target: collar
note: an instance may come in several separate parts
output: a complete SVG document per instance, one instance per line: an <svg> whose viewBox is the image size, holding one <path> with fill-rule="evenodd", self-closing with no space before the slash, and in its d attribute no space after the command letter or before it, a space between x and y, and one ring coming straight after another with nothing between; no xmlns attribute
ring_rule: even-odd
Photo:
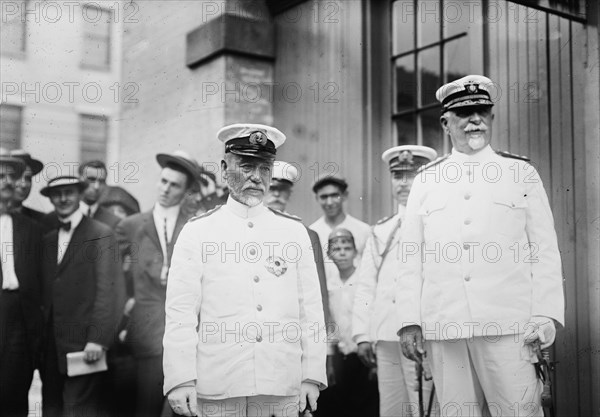
<svg viewBox="0 0 600 417"><path fill-rule="evenodd" d="M404 216L406 212L406 206L402 205L403 204L398 204L398 207L397 214L401 216L401 217L405 217Z"/></svg>
<svg viewBox="0 0 600 417"><path fill-rule="evenodd" d="M452 150L452 159L456 160L460 162L486 162L493 158L492 157L496 155L494 151L489 144L488 145L476 153L470 155L460 152L454 148Z"/></svg>
<svg viewBox="0 0 600 417"><path fill-rule="evenodd" d="M262 203L256 206L252 207L247 206L237 201L230 196L229 196L227 201L226 206L232 213L239 217L244 218L248 218L255 217L263 213L268 210L266 206Z"/></svg>
<svg viewBox="0 0 600 417"><path fill-rule="evenodd" d="M79 209L66 218L62 218L58 217L59 222L71 222L71 232L77 227L83 218L84 216L81 210Z"/></svg>
<svg viewBox="0 0 600 417"><path fill-rule="evenodd" d="M85 215L87 215L90 208L91 208L91 212L92 216L95 215L98 209L99 205L100 204L96 203L90 205L81 200L80 205L80 211Z"/></svg>
<svg viewBox="0 0 600 417"><path fill-rule="evenodd" d="M168 207L164 207L157 203L156 203L153 210L155 214L159 216L161 218L177 218L179 215L180 210L181 206L180 204Z"/></svg>

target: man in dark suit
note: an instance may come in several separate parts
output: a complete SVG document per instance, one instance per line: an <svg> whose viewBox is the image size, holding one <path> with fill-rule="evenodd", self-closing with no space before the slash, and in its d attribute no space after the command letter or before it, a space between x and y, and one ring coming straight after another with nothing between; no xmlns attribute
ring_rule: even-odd
<svg viewBox="0 0 600 417"><path fill-rule="evenodd" d="M0 415L4 417L26 417L28 413L28 392L31 384L40 331L42 317L41 302L41 228L35 222L21 214L10 211L10 205L13 198L16 180L22 176L26 166L21 160L8 156L5 151L0 151L0 254L1 258L0 279Z"/></svg>
<svg viewBox="0 0 600 417"><path fill-rule="evenodd" d="M45 213L25 206L23 203L30 195L32 184L32 178L39 174L43 168L43 163L36 159L32 158L30 154L23 150L19 149L10 151L10 155L23 161L25 165L25 169L20 179L17 180L15 184L15 190L13 200L13 210L26 216L39 223L43 224Z"/></svg>
<svg viewBox="0 0 600 417"><path fill-rule="evenodd" d="M107 174L107 169L104 163L100 161L95 160L86 162L79 166L79 174L80 178L85 184L80 203L80 210L84 215L107 225L114 230L117 224L121 219L99 204L99 200L107 188L106 182ZM56 212L52 212L46 215L44 222L52 228L58 227L58 221Z"/></svg>
<svg viewBox="0 0 600 417"><path fill-rule="evenodd" d="M164 332L166 289L168 274L173 248L181 230L189 217L181 208L182 199L198 179L199 168L197 163L184 152L178 151L172 154L157 154L157 160L162 168L158 185L158 197L153 210L127 217L118 224L116 230L122 255L129 255L131 262L130 272L133 280L134 296L135 303L132 311L127 334L127 340L133 351L137 367L136 417L156 417L160 416L164 401L162 390L163 382L162 356L163 352L162 341Z"/></svg>
<svg viewBox="0 0 600 417"><path fill-rule="evenodd" d="M107 186L106 181L108 172L106 166L102 161L95 160L83 163L79 168L79 173L80 179L86 182L87 186L83 193L81 205L82 212L86 215L104 223L114 229L121 219L99 204L100 197L107 191Z"/></svg>
<svg viewBox="0 0 600 417"><path fill-rule="evenodd" d="M42 392L43 400L43 413L44 417L65 416L96 416L103 377L102 373L94 373L69 377L66 357L68 353L84 351L84 362L93 363L101 360L114 340L118 308L122 310L122 305L117 305L122 298L123 286L114 231L107 226L82 214L78 207L86 184L76 177L64 176L51 179L41 193L49 198L55 208L60 227L44 236L44 256L43 260L45 331Z"/></svg>

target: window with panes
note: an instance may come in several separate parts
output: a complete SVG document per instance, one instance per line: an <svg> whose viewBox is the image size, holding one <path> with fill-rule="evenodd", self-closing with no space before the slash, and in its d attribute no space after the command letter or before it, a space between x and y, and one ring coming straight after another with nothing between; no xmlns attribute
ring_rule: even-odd
<svg viewBox="0 0 600 417"><path fill-rule="evenodd" d="M109 70L111 62L111 33L112 11L107 9L101 8L91 4L87 4L83 6L82 16L83 20L83 42L82 67L87 68L101 70Z"/></svg>
<svg viewBox="0 0 600 417"><path fill-rule="evenodd" d="M109 129L109 125L107 117L99 115L81 114L80 117L80 145L81 143L80 153L81 163L93 160L106 160Z"/></svg>
<svg viewBox="0 0 600 417"><path fill-rule="evenodd" d="M20 56L25 54L26 47L27 15L26 11L28 2L25 0L14 0L12 1L2 1L2 8L0 30L0 53L4 55Z"/></svg>
<svg viewBox="0 0 600 417"><path fill-rule="evenodd" d="M23 107L14 105L2 104L0 106L0 146L8 150L18 149L21 147L22 127L22 113Z"/></svg>
<svg viewBox="0 0 600 417"><path fill-rule="evenodd" d="M473 50L473 37L482 43L483 32L481 23L482 7L475 7L477 2L460 2L448 0L396 0L391 2L392 30L392 42L393 93L392 118L396 140L399 145L414 144L429 146L437 150L438 154L443 154L452 149L448 138L443 134L439 120L441 107L435 96L437 89L444 84L474 72L472 61L479 59L471 54L479 54L483 63L483 50Z"/></svg>

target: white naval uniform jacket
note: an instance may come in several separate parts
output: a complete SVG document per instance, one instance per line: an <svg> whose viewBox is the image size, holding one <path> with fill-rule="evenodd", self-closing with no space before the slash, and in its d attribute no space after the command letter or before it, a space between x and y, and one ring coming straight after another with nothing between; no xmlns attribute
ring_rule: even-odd
<svg viewBox="0 0 600 417"><path fill-rule="evenodd" d="M547 316L564 325L564 299L560 257L552 213L539 175L532 165L520 159L500 156L488 146L476 154L470 156L453 150L449 157L424 169L415 178L408 201L406 217L401 229L402 242L399 280L396 293L398 314L402 321L401 327L413 324L420 324L426 340L441 340L485 336L492 338L499 335L520 334L531 316Z"/></svg>
<svg viewBox="0 0 600 417"><path fill-rule="evenodd" d="M404 216L405 206L399 206L398 213L388 219L373 226L371 235L367 241L359 269L359 280L357 284L352 321L352 328L353 338L356 343L383 341L398 341L397 333L400 323L396 307L396 289L400 256L400 230L398 224ZM384 251L392 233L389 250L382 264L382 255Z"/></svg>
<svg viewBox="0 0 600 417"><path fill-rule="evenodd" d="M326 388L326 337L319 281L308 234L301 222L284 215L277 214L262 205L250 208L237 202L230 197L224 206L190 221L184 227L175 246L168 280L166 306L166 326L164 338L164 393L183 383L195 380L198 397L209 399L220 399L243 396L266 395L299 395L301 382L308 380Z"/></svg>

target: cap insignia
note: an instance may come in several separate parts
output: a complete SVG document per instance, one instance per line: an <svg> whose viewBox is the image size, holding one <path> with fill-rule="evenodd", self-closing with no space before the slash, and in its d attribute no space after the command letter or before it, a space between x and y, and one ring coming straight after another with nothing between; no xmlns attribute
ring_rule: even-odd
<svg viewBox="0 0 600 417"><path fill-rule="evenodd" d="M262 132L258 131L251 133L249 137L249 141L251 144L258 145L264 145L267 143L267 139L266 135Z"/></svg>

